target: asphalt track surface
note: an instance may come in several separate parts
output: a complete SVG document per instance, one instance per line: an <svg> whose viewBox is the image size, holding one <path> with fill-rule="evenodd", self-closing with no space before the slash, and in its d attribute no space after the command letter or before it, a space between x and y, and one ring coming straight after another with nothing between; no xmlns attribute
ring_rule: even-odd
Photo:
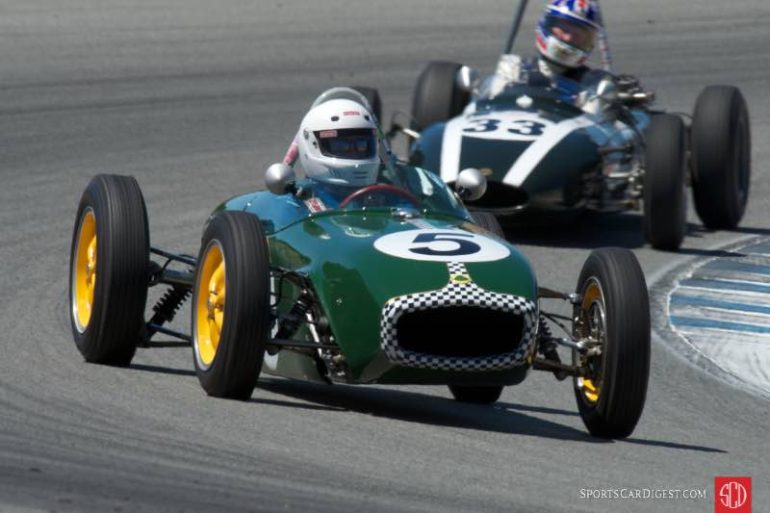
<svg viewBox="0 0 770 513"><path fill-rule="evenodd" d="M194 377L189 349L141 349L130 369L85 365L72 342L67 311L67 268L72 223L80 193L92 175L104 172L136 175L147 200L153 245L196 253L203 221L219 200L262 185L262 170L281 157L310 101L322 90L333 85L366 84L379 86L388 111L408 108L414 80L426 60L451 58L490 71L506 35L513 2L444 0L372 2L329 0L323 2L206 0L4 0L0 5L0 280L0 511L482 511L713 512L713 478L717 475L748 475L754 478L754 512L770 509L768 446L769 402L710 376L668 348L665 320L657 310L648 404L640 423L630 439L611 443L589 438L578 416L570 384L540 373L507 390L496 408L456 405L444 387L326 387L266 379L248 403L208 399ZM751 206L738 232L705 233L692 212L690 233L680 254L659 253L643 245L638 214L586 219L578 228L512 234L532 260L544 286L571 287L590 249L616 244L634 249L651 283L678 264L719 254L717 248L741 238L768 233L769 154L770 4L765 0L624 1L603 1L618 70L637 73L667 108L689 112L702 85L728 82L742 87L750 104L755 148ZM581 498L581 488L707 489L708 498L698 500L589 500ZM519 49L530 52L532 17L528 17Z"/></svg>

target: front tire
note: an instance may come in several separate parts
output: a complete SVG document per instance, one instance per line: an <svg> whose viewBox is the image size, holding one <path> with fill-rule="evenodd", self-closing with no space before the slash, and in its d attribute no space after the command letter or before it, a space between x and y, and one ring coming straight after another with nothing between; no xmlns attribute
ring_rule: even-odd
<svg viewBox="0 0 770 513"><path fill-rule="evenodd" d="M203 237L194 289L192 311L193 356L196 373L203 388L210 396L245 400L250 398L259 376L270 327L270 278L268 245L259 218L248 213L226 211L219 214L208 224Z"/></svg>
<svg viewBox="0 0 770 513"><path fill-rule="evenodd" d="M584 265L577 284L577 291L583 299L576 307L575 317L579 320L574 326L575 338L591 338L600 342L601 354L583 357L573 353L574 363L585 369L585 375L574 379L576 400L582 420L592 435L605 438L624 438L632 433L644 409L649 373L650 351L650 324L648 291L643 273L633 253L621 248L607 248L593 251Z"/></svg>
<svg viewBox="0 0 770 513"><path fill-rule="evenodd" d="M120 366L129 365L143 336L144 328L144 311L147 297L149 258L149 234L145 203L138 184L133 177L113 175L97 175L90 181L81 198L74 227L70 255L70 316L73 335L77 347L87 362Z"/></svg>
<svg viewBox="0 0 770 513"><path fill-rule="evenodd" d="M751 141L748 108L740 89L730 86L711 86L704 89L696 102L691 133L692 143L692 178L695 207L699 217L708 229L733 229L737 227L745 212L749 197L751 166L750 158Z"/></svg>
<svg viewBox="0 0 770 513"><path fill-rule="evenodd" d="M451 62L434 61L429 63L419 76L415 89L412 106L412 130L421 131L435 123L447 121L462 113L470 98L469 92L461 91L457 85L457 75L462 65Z"/></svg>
<svg viewBox="0 0 770 513"><path fill-rule="evenodd" d="M467 386L449 385L449 389L456 401L474 404L494 404L500 397L504 386Z"/></svg>
<svg viewBox="0 0 770 513"><path fill-rule="evenodd" d="M663 250L676 251L681 245L687 228L687 198L685 189L686 145L686 132L684 124L679 116L664 114L654 116L647 131L644 185L644 208L643 219L645 235L652 247Z"/></svg>

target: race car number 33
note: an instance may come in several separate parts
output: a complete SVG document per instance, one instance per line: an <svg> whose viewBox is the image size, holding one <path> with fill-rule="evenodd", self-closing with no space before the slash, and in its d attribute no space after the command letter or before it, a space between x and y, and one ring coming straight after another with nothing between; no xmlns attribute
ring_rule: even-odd
<svg viewBox="0 0 770 513"><path fill-rule="evenodd" d="M395 257L413 260L443 262L484 262L500 260L507 257L510 253L507 247L492 239L476 234L457 230L417 229L390 234L379 238L374 242L374 246L378 251Z"/></svg>

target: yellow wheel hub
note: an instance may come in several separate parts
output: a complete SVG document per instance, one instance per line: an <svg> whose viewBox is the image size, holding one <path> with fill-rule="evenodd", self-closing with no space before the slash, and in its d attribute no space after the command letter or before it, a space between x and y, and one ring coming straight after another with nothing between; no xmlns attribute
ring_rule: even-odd
<svg viewBox="0 0 770 513"><path fill-rule="evenodd" d="M591 327L589 335L592 337L603 336L603 334L598 332L599 325L603 323L603 319L591 318L600 315L595 306L600 305L603 311L604 300L602 291L597 282L591 281L584 292L581 307L587 318L586 320ZM578 387L581 391L586 401L593 404L599 401L601 386L601 375L592 378L584 377L577 380ZM601 326L601 331L603 332L605 326Z"/></svg>
<svg viewBox="0 0 770 513"><path fill-rule="evenodd" d="M208 247L203 257L199 273L195 311L195 338L194 343L199 362L204 367L210 366L214 359L219 345L223 325L226 285L225 264L222 249L218 242L214 241Z"/></svg>
<svg viewBox="0 0 770 513"><path fill-rule="evenodd" d="M87 329L92 314L96 281L97 244L96 221L93 210L89 208L83 213L78 231L77 242L74 254L74 258L72 302L73 315L77 329L81 333Z"/></svg>
<svg viewBox="0 0 770 513"><path fill-rule="evenodd" d="M598 387L594 383L592 379L582 378L582 389L585 399L592 403L598 402L599 398L599 391Z"/></svg>

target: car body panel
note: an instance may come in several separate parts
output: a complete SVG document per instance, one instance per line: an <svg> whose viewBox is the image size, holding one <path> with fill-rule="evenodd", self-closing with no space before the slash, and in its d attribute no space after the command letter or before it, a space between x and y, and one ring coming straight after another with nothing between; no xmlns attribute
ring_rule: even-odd
<svg viewBox="0 0 770 513"><path fill-rule="evenodd" d="M410 162L436 172L448 183L454 183L460 170L471 167L480 169L489 179L488 193L478 201L469 203L470 207L491 210L501 214L511 214L527 210L558 210L582 209L590 198L586 184L592 180L600 182L611 158L604 157L602 149L623 147L630 144L638 147L634 153L641 152L641 135L649 123L649 115L644 109L631 109L622 121L614 116L586 113L549 88L518 85L507 88L504 93L491 99L477 99L466 108L463 114L444 123L437 123L426 128L411 148Z"/></svg>
<svg viewBox="0 0 770 513"><path fill-rule="evenodd" d="M410 241L413 233L439 233L441 237L473 237L476 242L485 241L505 249L505 256L492 261L466 262L465 266L474 284L488 291L519 296L537 302L537 285L529 262L515 247L464 219L431 212L414 218L402 218L392 209L311 211L292 194L275 195L265 190L233 198L216 210L242 210L254 214L261 220L267 234L272 266L307 277L312 284L319 303L328 320L335 342L341 349L349 366L351 382L430 383L436 382L517 383L525 374L520 368L494 372L464 373L399 367L383 355L380 331L384 305L392 298L414 293L443 289L450 281L448 262L466 257L441 257L443 261L428 261L394 256L377 249L374 243L387 235L402 233ZM282 351L275 357L268 356L265 365L266 372L302 379L323 380L312 357L292 351ZM290 284L284 284L284 298L278 310L287 311L301 291ZM310 339L306 329L298 335Z"/></svg>

